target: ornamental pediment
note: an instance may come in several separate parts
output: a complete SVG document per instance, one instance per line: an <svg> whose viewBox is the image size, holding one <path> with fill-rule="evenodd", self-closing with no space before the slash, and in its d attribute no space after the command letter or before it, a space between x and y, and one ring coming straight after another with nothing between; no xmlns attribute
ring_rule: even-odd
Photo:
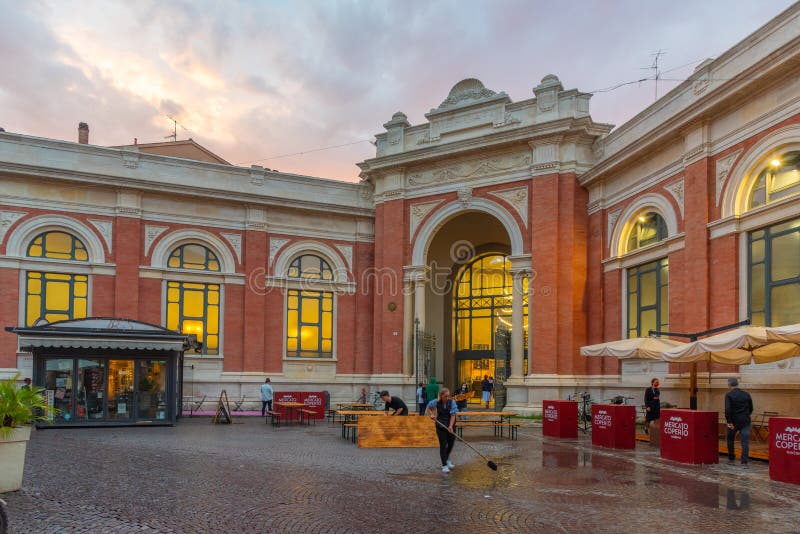
<svg viewBox="0 0 800 534"><path fill-rule="evenodd" d="M527 171L531 164L531 151L526 151L495 156L486 158L459 162L437 167L412 171L407 174L406 181L406 186L410 188L455 182L459 182L482 178L482 177L513 173L517 171Z"/></svg>

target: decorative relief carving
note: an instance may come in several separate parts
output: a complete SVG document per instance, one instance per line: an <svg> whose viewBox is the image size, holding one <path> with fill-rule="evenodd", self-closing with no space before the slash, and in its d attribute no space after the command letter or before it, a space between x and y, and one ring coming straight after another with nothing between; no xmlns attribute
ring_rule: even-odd
<svg viewBox="0 0 800 534"><path fill-rule="evenodd" d="M458 189L457 193L458 199L464 209L470 208L469 207L473 198L472 193L472 188L467 186Z"/></svg>
<svg viewBox="0 0 800 534"><path fill-rule="evenodd" d="M27 212L5 211L0 211L0 243L2 243L5 235L10 227L18 220L23 217L27 214Z"/></svg>
<svg viewBox="0 0 800 534"><path fill-rule="evenodd" d="M742 152L742 148L716 161L716 205L719 205L723 189L728 176L734 164Z"/></svg>
<svg viewBox="0 0 800 534"><path fill-rule="evenodd" d="M241 258L242 246L242 238L241 234L235 233L221 233L221 236L227 240L231 245L236 253L237 261L242 264Z"/></svg>
<svg viewBox="0 0 800 534"><path fill-rule="evenodd" d="M271 266L278 252L284 245L290 241L289 239L281 238L270 238L269 266L270 264Z"/></svg>
<svg viewBox="0 0 800 534"><path fill-rule="evenodd" d="M351 245L336 245L336 247L342 254L346 260L347 267L352 271L353 269L352 258L352 254L353 250Z"/></svg>
<svg viewBox="0 0 800 534"><path fill-rule="evenodd" d="M502 199L511 205L515 209L522 219L527 228L528 222L528 187L520 187L511 189L490 192L489 194Z"/></svg>
<svg viewBox="0 0 800 534"><path fill-rule="evenodd" d="M116 206L116 213L122 216L137 217L141 217L141 209L136 207L124 206Z"/></svg>
<svg viewBox="0 0 800 534"><path fill-rule="evenodd" d="M144 253L146 257L149 252L151 246L158 236L169 228L166 226L159 226L145 225L145 230Z"/></svg>
<svg viewBox="0 0 800 534"><path fill-rule="evenodd" d="M710 143L703 142L687 151L687 152L683 154L683 159L684 165L688 165L691 161L700 156L704 155L708 153L710 149Z"/></svg>
<svg viewBox="0 0 800 534"><path fill-rule="evenodd" d="M113 225L112 221L105 220L91 219L87 219L98 231L103 238L107 246L109 252L113 251L112 250L113 236Z"/></svg>
<svg viewBox="0 0 800 534"><path fill-rule="evenodd" d="M121 155L123 164L126 168L135 169L139 167L140 154L138 150L125 149L121 150Z"/></svg>
<svg viewBox="0 0 800 534"><path fill-rule="evenodd" d="M497 93L485 87L481 81L473 78L459 81L451 90L448 96L440 105L438 109L444 109L454 107L462 102L469 100L479 100L497 95Z"/></svg>
<svg viewBox="0 0 800 534"><path fill-rule="evenodd" d="M676 200L680 210L681 215L682 219L684 215L684 179L680 177L680 179L668 185L664 186L665 189L671 193Z"/></svg>
<svg viewBox="0 0 800 534"><path fill-rule="evenodd" d="M493 123L493 128L499 128L508 126L520 123L520 119L512 117L511 112L505 112L502 121Z"/></svg>
<svg viewBox="0 0 800 534"><path fill-rule="evenodd" d="M409 220L410 224L409 233L410 239L414 236L417 228L424 218L436 207L444 201L442 200L436 200L436 201L414 204L410 208L410 216Z"/></svg>
<svg viewBox="0 0 800 534"><path fill-rule="evenodd" d="M541 94L542 95L537 95L537 103L539 111L544 112L551 111L555 106L557 102L557 96L555 91L549 91Z"/></svg>
<svg viewBox="0 0 800 534"><path fill-rule="evenodd" d="M499 157L453 165L448 167L415 173L408 177L409 186L429 185L435 183L441 183L478 177L496 172L504 172L528 168L531 162L531 155L526 153Z"/></svg>
<svg viewBox="0 0 800 534"><path fill-rule="evenodd" d="M615 224L621 213L622 208L618 209L608 213L607 217L608 217L607 235L608 241L608 245L610 246L614 228Z"/></svg>
<svg viewBox="0 0 800 534"><path fill-rule="evenodd" d="M361 198L368 201L373 199L374 193L374 187L373 183L363 179L360 183L360 194Z"/></svg>

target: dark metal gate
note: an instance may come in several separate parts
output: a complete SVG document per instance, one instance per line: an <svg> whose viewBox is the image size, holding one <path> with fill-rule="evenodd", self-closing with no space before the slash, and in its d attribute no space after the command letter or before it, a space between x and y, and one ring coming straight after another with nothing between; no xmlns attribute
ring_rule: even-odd
<svg viewBox="0 0 800 534"><path fill-rule="evenodd" d="M494 351L495 367L494 386L495 408L496 412L502 410L506 404L506 390L505 383L511 373L511 331L501 327L496 330L495 335L495 347Z"/></svg>
<svg viewBox="0 0 800 534"><path fill-rule="evenodd" d="M420 326L418 318L415 323L412 342L413 352L415 359L415 366L416 384L422 383L427 384L430 377L433 373L433 364L436 347L436 338L434 334L424 331Z"/></svg>

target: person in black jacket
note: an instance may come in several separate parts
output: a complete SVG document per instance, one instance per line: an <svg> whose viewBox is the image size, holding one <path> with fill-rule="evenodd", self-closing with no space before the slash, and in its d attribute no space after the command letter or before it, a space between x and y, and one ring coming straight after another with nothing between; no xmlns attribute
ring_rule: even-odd
<svg viewBox="0 0 800 534"><path fill-rule="evenodd" d="M656 377L651 380L651 386L646 389L644 398L645 410L645 421L644 430L645 434L649 434L649 428L652 422L660 419L660 398L659 381Z"/></svg>
<svg viewBox="0 0 800 534"><path fill-rule="evenodd" d="M741 463L743 467L747 467L749 455L749 442L751 426L751 415L753 411L753 403L750 395L738 388L738 379L729 377L728 382L729 390L725 396L725 415L727 426L728 463L735 462L734 441L737 431L740 433L741 443Z"/></svg>
<svg viewBox="0 0 800 534"><path fill-rule="evenodd" d="M386 415L401 416L407 416L409 413L407 405L398 397L390 395L388 391L384 390L380 394L381 399L385 402L385 408L384 408ZM393 412L390 414L390 409Z"/></svg>

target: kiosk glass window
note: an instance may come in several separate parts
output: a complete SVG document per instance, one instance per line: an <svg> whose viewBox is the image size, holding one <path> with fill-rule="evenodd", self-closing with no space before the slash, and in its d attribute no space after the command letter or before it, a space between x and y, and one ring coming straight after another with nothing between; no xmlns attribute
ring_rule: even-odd
<svg viewBox="0 0 800 534"><path fill-rule="evenodd" d="M59 411L54 416L54 422L68 422L73 420L74 414L73 406L74 398L73 375L73 366L74 360L71 358L50 358L45 361L45 378L44 382L45 392L45 402Z"/></svg>
<svg viewBox="0 0 800 534"><path fill-rule="evenodd" d="M749 233L749 308L752 324L757 325L778 326L800 322L800 218L788 221Z"/></svg>
<svg viewBox="0 0 800 534"><path fill-rule="evenodd" d="M640 337L646 337L650 330L667 330L669 322L668 305L668 286L669 278L668 261L667 258L628 269L627 274L627 297L628 301L627 312L627 329L629 338Z"/></svg>
<svg viewBox="0 0 800 534"><path fill-rule="evenodd" d="M166 402L165 404L167 378L166 374L167 366L166 360L137 360L138 371L137 394L137 419L161 420L166 419Z"/></svg>
<svg viewBox="0 0 800 534"><path fill-rule="evenodd" d="M94 359L78 359L77 389L77 401L75 417L77 421L92 421L104 419L105 381L106 371L104 361Z"/></svg>
<svg viewBox="0 0 800 534"><path fill-rule="evenodd" d="M109 360L108 393L108 420L128 420L132 418L133 414L134 388L134 360Z"/></svg>

